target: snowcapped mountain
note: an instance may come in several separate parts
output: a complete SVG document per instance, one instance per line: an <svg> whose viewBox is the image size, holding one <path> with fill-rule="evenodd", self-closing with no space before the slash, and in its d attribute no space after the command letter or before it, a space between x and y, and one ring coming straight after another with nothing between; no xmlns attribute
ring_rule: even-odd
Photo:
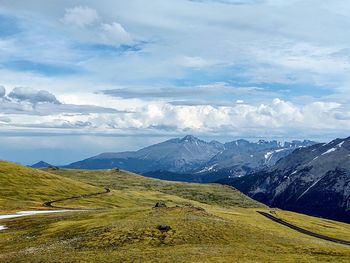
<svg viewBox="0 0 350 263"><path fill-rule="evenodd" d="M279 161L273 166L263 171L257 172L251 175L240 178L236 178L225 180L223 182L234 186L255 199L263 202L271 206L279 207L285 209L343 221L350 222L350 137L345 139L338 139L326 144L318 144L305 148L301 148L296 150L292 153Z"/></svg>
<svg viewBox="0 0 350 263"><path fill-rule="evenodd" d="M281 143L276 141L261 141L254 143L244 140L239 140L223 144L217 141L206 142L188 134L186 137L171 139L164 142L147 147L134 152L105 153L65 166L71 168L94 169L109 169L115 167L144 174L148 176L172 180L192 181L201 182L212 182L224 177L235 176L241 176L256 169L271 165L281 158L289 154L298 147L304 147L314 144L314 142L308 141L301 142L297 141Z"/></svg>

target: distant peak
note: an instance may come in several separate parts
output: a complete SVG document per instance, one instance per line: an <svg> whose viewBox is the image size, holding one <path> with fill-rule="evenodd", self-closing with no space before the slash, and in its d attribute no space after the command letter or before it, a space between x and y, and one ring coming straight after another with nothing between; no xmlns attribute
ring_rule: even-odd
<svg viewBox="0 0 350 263"><path fill-rule="evenodd" d="M48 163L43 161L40 161L30 166L33 168L46 168L52 166Z"/></svg>
<svg viewBox="0 0 350 263"><path fill-rule="evenodd" d="M40 161L35 164L41 164L48 165L48 163L44 161Z"/></svg>
<svg viewBox="0 0 350 263"><path fill-rule="evenodd" d="M187 135L180 140L183 142L190 142L196 141L200 140L192 135Z"/></svg>

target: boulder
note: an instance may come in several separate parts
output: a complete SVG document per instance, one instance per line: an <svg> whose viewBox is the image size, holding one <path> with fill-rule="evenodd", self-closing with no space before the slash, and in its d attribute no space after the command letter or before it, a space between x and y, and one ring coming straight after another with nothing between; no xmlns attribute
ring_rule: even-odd
<svg viewBox="0 0 350 263"><path fill-rule="evenodd" d="M157 202L154 207L157 208L162 208L167 207L165 203L160 201L161 202Z"/></svg>
<svg viewBox="0 0 350 263"><path fill-rule="evenodd" d="M157 228L159 230L162 232L167 232L172 229L171 228L169 225L168 225L158 225Z"/></svg>

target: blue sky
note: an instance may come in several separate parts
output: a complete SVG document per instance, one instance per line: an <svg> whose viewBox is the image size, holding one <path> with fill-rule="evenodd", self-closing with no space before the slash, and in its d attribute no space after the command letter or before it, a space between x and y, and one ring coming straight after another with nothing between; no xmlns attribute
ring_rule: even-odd
<svg viewBox="0 0 350 263"><path fill-rule="evenodd" d="M152 1L138 0L121 1L33 0L29 1L3 0L0 5L0 152L0 158L29 163L41 160L62 164L102 152L131 150L167 139L191 133L205 139L227 141L239 138L252 139L313 139L324 141L337 137L350 136L350 34L350 5L347 1L285 0L156 0Z"/></svg>

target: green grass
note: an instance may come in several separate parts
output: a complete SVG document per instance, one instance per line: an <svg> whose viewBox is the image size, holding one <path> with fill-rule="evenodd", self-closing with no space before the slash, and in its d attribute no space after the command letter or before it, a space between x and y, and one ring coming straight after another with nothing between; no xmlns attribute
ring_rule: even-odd
<svg viewBox="0 0 350 263"><path fill-rule="evenodd" d="M0 262L350 262L350 248L304 235L271 221L257 213L256 210L270 211L265 206L246 197L232 188L215 184L205 185L168 182L147 178L124 172L110 171L93 171L59 170L53 172L61 178L72 179L75 183L84 185L88 184L99 191L106 186L112 189L111 193L98 197L60 202L59 205L84 207L98 207L103 209L92 211L44 215L0 221L8 226L8 230L0 232ZM350 231L349 225L278 210L277 214L287 220L311 230L337 237L348 238ZM170 225L171 231L161 232L156 227L161 224ZM164 201L168 207L164 208L153 208L157 201Z"/></svg>

